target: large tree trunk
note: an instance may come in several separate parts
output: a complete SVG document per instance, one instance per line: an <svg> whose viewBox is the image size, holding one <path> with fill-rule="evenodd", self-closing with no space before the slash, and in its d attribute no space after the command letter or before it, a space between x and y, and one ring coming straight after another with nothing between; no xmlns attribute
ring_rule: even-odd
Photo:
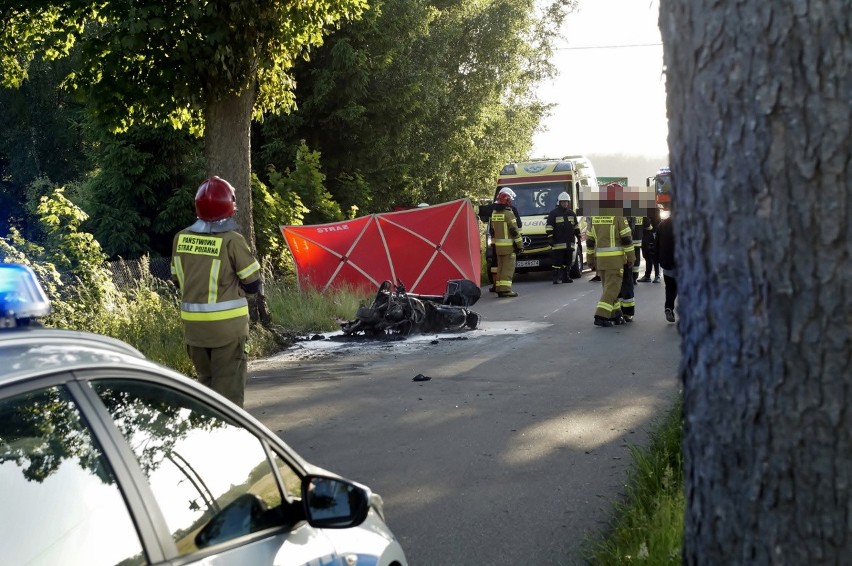
<svg viewBox="0 0 852 566"><path fill-rule="evenodd" d="M252 218L250 139L251 114L255 96L255 88L251 87L236 95L230 95L220 100L212 102L207 106L205 120L205 149L208 175L217 175L229 181L236 188L237 208L236 218L243 234L254 252L255 242Z"/></svg>
<svg viewBox="0 0 852 566"><path fill-rule="evenodd" d="M250 131L252 110L256 94L256 85L253 84L240 93L227 96L220 100L209 103L206 109L205 122L205 150L208 175L216 175L227 180L235 187L237 204L236 220L252 251L256 256L256 247L253 223L251 183L251 154ZM250 312L252 321L270 322L265 296L262 291L250 303Z"/></svg>
<svg viewBox="0 0 852 566"><path fill-rule="evenodd" d="M852 560L852 262L852 192L848 175L852 164L852 32L848 0L793 1L661 0L660 17L666 67L671 165L676 186L674 213L680 295L684 391L686 499L684 562L688 564L842 564Z"/></svg>

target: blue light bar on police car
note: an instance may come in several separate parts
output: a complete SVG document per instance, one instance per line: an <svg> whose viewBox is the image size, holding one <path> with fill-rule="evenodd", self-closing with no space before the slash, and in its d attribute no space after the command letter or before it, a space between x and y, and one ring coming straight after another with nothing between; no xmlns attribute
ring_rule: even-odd
<svg viewBox="0 0 852 566"><path fill-rule="evenodd" d="M15 320L46 316L50 313L50 304L32 269L24 265L4 263L0 263L0 318Z"/></svg>

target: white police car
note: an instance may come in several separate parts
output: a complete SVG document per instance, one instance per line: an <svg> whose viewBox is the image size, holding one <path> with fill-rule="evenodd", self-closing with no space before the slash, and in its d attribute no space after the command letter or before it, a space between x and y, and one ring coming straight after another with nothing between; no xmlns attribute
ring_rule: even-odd
<svg viewBox="0 0 852 566"><path fill-rule="evenodd" d="M369 489L309 464L249 414L196 382L148 360L128 344L104 336L43 328L29 322L49 313L49 304L32 271L24 266L0 263L0 412L0 560L3 564L70 565L204 564L209 565L407 565L403 551L384 521L381 499Z"/></svg>

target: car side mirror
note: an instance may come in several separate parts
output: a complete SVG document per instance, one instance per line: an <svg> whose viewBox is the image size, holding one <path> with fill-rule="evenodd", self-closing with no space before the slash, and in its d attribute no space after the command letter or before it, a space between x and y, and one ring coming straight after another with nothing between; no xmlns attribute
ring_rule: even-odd
<svg viewBox="0 0 852 566"><path fill-rule="evenodd" d="M253 494L247 493L239 496L214 516L196 536L194 542L198 548L203 548L257 531L264 527L264 515L267 508L260 498Z"/></svg>
<svg viewBox="0 0 852 566"><path fill-rule="evenodd" d="M350 528L360 525L366 519L369 509L370 494L368 490L351 482L337 478L309 475L302 479L302 500L307 520L310 525L317 528Z"/></svg>

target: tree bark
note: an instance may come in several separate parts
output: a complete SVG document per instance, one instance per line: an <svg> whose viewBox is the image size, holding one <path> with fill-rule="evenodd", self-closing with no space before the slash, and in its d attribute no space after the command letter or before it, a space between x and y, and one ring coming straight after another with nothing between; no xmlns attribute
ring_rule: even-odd
<svg viewBox="0 0 852 566"><path fill-rule="evenodd" d="M252 86L237 94L230 94L221 99L208 103L205 119L205 149L208 175L217 175L227 180L235 187L237 203L236 219L253 252L255 251L255 242L252 218L250 140L251 113L255 97L256 87Z"/></svg>
<svg viewBox="0 0 852 566"><path fill-rule="evenodd" d="M251 183L251 117L256 95L256 83L237 94L229 94L222 98L208 103L205 118L205 150L208 175L217 175L229 181L235 188L237 205L236 220L254 255L257 255L253 223ZM250 317L253 322L259 321L265 324L270 321L265 295L262 291L250 299Z"/></svg>
<svg viewBox="0 0 852 566"><path fill-rule="evenodd" d="M852 161L852 41L848 0L746 2L742 0L661 0L660 19L666 68L671 166L676 187L673 217L676 231L684 396L686 511L683 557L685 564L842 564L852 557L852 321L852 189L848 175Z"/></svg>

